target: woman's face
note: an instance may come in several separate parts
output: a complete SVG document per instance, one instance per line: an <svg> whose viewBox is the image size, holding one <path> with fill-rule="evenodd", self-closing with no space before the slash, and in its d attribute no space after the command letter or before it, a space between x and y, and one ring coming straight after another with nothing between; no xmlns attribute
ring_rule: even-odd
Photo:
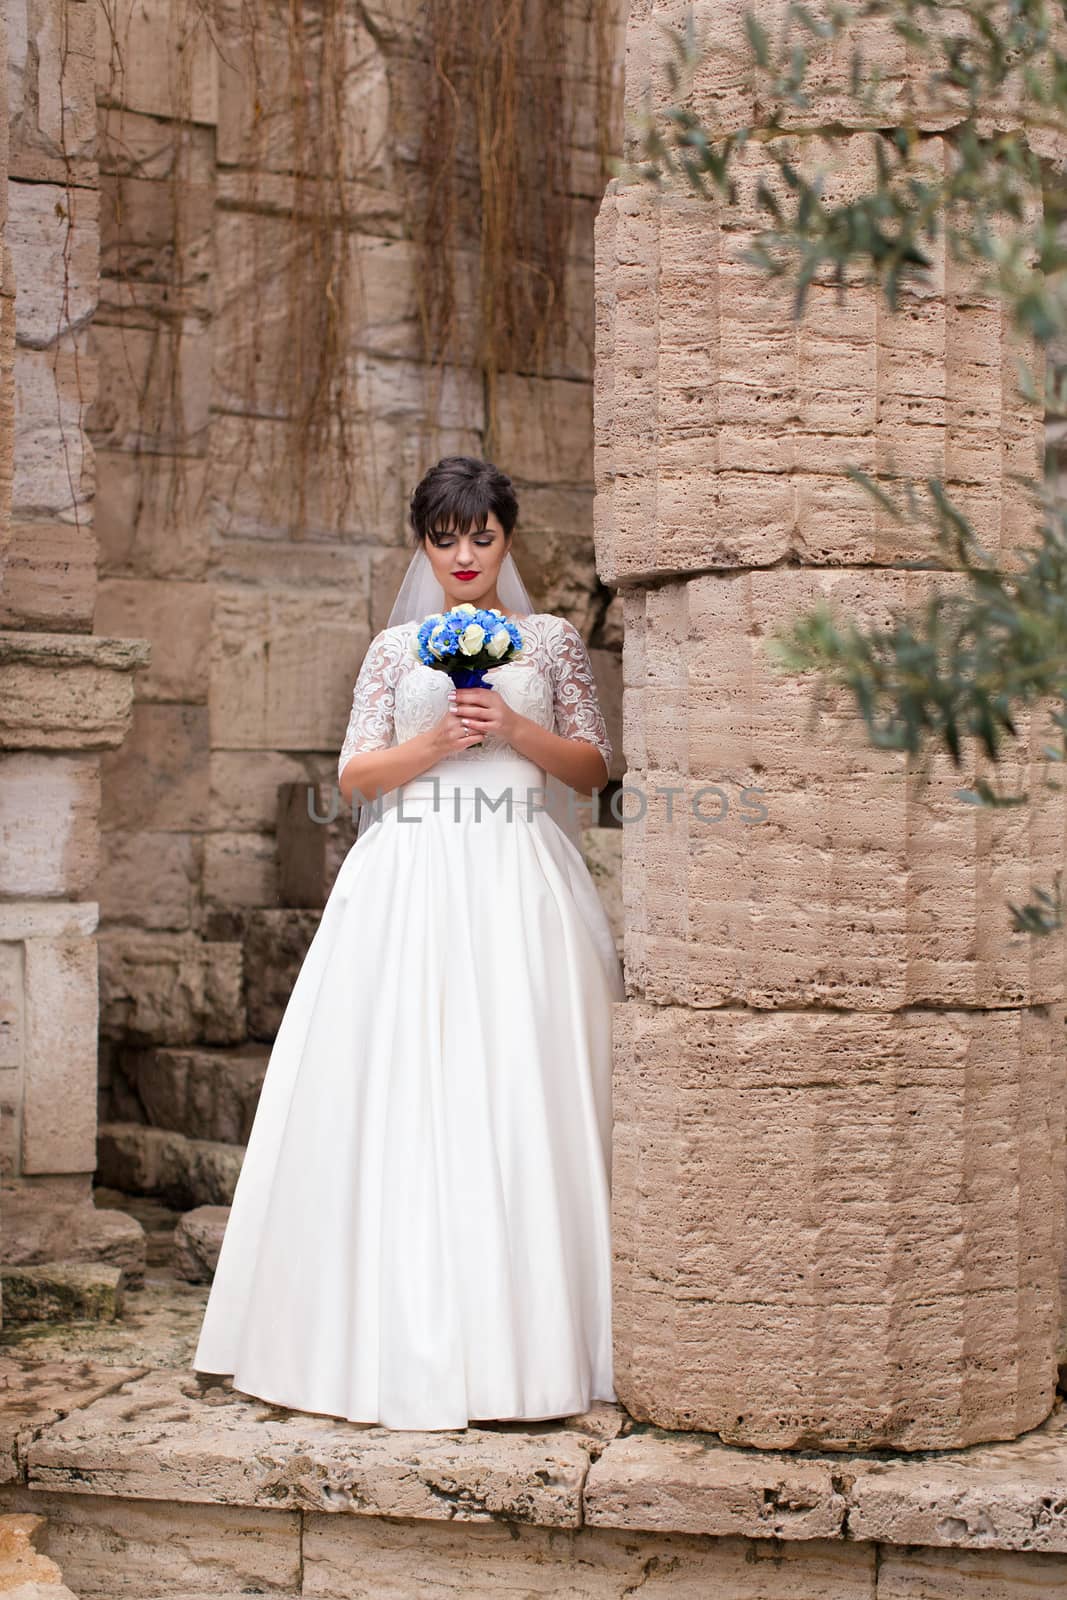
<svg viewBox="0 0 1067 1600"><path fill-rule="evenodd" d="M466 602L485 607L498 606L496 588L499 572L510 542L494 513L489 511L485 528L458 534L453 530L433 529L425 542L427 556L444 592L444 609Z"/></svg>

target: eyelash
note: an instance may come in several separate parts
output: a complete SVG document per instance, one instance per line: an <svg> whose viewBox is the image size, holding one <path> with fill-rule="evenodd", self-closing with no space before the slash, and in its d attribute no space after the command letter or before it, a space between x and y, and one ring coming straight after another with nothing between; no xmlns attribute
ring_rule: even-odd
<svg viewBox="0 0 1067 1600"><path fill-rule="evenodd" d="M455 537L452 535L439 536L435 541L438 547L442 547L448 541ZM476 544L484 547L490 545L495 541L491 538L475 539Z"/></svg>

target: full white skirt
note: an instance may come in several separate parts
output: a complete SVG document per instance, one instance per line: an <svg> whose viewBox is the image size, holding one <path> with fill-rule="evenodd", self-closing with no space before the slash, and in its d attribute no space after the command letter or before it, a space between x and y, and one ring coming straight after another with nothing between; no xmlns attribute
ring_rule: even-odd
<svg viewBox="0 0 1067 1600"><path fill-rule="evenodd" d="M562 1417L615 1397L612 1374L610 1193L612 1004L625 993L609 925L582 856L551 817L516 804L511 814L479 810L469 786L455 799L444 785L440 810L406 792L352 847L343 861L286 1008L269 1060L193 1362L195 1370L232 1375L235 1389L280 1405L398 1428L450 1430L474 1420ZM521 780L531 765L518 758L491 762L493 776Z"/></svg>

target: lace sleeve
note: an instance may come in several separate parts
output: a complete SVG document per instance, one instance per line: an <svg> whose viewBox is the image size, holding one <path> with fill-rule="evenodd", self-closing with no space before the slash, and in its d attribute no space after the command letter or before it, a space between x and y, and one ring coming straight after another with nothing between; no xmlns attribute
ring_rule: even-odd
<svg viewBox="0 0 1067 1600"><path fill-rule="evenodd" d="M339 780L348 761L354 754L388 747L393 741L395 691L405 643L396 629L385 629L374 637L366 653L355 683L351 711L338 762Z"/></svg>
<svg viewBox="0 0 1067 1600"><path fill-rule="evenodd" d="M612 748L600 705L589 655L582 636L569 620L561 617L556 620L558 624L552 648L552 674L556 730L565 737L582 739L594 744L600 751L609 772L612 758Z"/></svg>

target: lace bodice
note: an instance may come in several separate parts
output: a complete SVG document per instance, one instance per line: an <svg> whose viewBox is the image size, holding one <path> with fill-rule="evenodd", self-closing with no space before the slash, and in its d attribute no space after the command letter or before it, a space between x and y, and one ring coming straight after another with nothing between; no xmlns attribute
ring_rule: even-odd
<svg viewBox="0 0 1067 1600"><path fill-rule="evenodd" d="M565 737L585 739L597 746L610 768L612 749L597 694L589 655L580 633L568 619L549 613L535 613L516 619L523 638L524 659L488 668L486 678L518 713ZM350 717L338 761L338 777L354 753L384 748L396 740L399 744L434 725L445 713L451 681L447 673L424 665L411 653L418 622L406 622L380 631L371 642L356 680ZM495 734L487 734L478 744L461 751L453 759L475 761L498 757L510 747Z"/></svg>

